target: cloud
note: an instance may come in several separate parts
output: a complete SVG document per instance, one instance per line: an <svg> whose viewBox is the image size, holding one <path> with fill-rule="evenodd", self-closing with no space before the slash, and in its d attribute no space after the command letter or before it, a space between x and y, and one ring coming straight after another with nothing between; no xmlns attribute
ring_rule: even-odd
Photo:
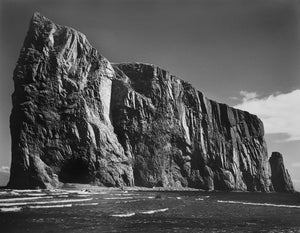
<svg viewBox="0 0 300 233"><path fill-rule="evenodd" d="M242 103L243 102L250 101L248 100L254 99L260 96L255 92L242 91L244 90L240 91L239 93L242 97ZM229 99L234 100L240 102L241 98L241 97L240 97L232 96L234 97L229 97Z"/></svg>
<svg viewBox="0 0 300 233"><path fill-rule="evenodd" d="M250 101L248 100L254 99L259 96L257 94L256 92L251 92L243 91L244 90L240 91L240 94L243 98L243 102Z"/></svg>
<svg viewBox="0 0 300 233"><path fill-rule="evenodd" d="M1 167L0 168L0 172L9 173L10 173L10 168L7 166L3 166Z"/></svg>
<svg viewBox="0 0 300 233"><path fill-rule="evenodd" d="M299 124L300 116L300 88L299 90L295 90L289 93L273 94L267 97L261 98L254 92L250 92L242 91L240 93L242 96L242 103L233 107L243 110L247 111L258 116L263 121L265 129L266 134L286 134L288 138L284 141L291 141L300 140L300 122Z"/></svg>

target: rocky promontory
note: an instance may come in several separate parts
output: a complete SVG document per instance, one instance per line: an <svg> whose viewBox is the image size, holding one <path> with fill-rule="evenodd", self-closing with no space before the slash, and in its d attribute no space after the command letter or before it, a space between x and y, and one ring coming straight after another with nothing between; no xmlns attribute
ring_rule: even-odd
<svg viewBox="0 0 300 233"><path fill-rule="evenodd" d="M210 100L188 83L155 65L139 63L112 64L91 46L83 34L71 28L55 24L38 13L34 13L14 74L13 108L10 120L12 143L12 156L11 175L8 187L15 188L45 188L58 187L63 183L88 183L103 186L186 187L213 190L272 191L279 185L274 183L268 158L263 125L260 119L254 115ZM285 185L288 179L280 179L281 185ZM279 169L271 169L278 174L283 172Z"/></svg>

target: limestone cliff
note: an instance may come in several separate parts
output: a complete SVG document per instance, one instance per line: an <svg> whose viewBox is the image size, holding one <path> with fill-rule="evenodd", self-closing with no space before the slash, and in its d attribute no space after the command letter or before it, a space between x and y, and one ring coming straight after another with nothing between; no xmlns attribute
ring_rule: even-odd
<svg viewBox="0 0 300 233"><path fill-rule="evenodd" d="M119 140L128 156L134 158L133 168L134 172L135 184L141 186L185 186L197 188L228 190L260 190L269 191L271 186L269 177L270 173L264 136L263 124L256 116L207 99L204 95L189 84L173 76L168 72L152 65L134 63L136 64L117 64L113 65L118 77L113 81L112 96L112 118L114 127Z"/></svg>
<svg viewBox="0 0 300 233"><path fill-rule="evenodd" d="M257 117L251 114L208 99L188 83L153 65L137 63L119 64L112 65L91 46L83 34L73 29L55 24L46 18L37 13L33 17L14 74L15 90L13 94L13 108L10 120L12 140L12 156L11 175L8 187L17 188L29 188L38 187L45 188L56 187L65 182L89 183L107 186L139 186L190 187L214 190L235 190L272 191L271 173L264 136L263 124Z"/></svg>
<svg viewBox="0 0 300 233"><path fill-rule="evenodd" d="M44 188L58 186L60 182L74 182L93 183L110 186L133 185L132 169L130 162L116 136L113 131L113 127L109 118L110 108L110 98L112 82L114 71L109 62L96 51L89 43L84 35L70 28L57 25L37 13L33 16L14 74L14 82L15 90L12 97L13 101L13 108L10 119L10 123L12 142L12 155L11 176L8 186L16 188L40 187Z"/></svg>

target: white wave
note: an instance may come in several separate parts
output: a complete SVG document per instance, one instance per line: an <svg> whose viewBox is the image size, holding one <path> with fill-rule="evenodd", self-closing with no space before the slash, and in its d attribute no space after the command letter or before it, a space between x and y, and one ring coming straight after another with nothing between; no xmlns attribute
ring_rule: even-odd
<svg viewBox="0 0 300 233"><path fill-rule="evenodd" d="M132 195L136 196L140 194L126 193L117 193L112 195L117 196L134 196Z"/></svg>
<svg viewBox="0 0 300 233"><path fill-rule="evenodd" d="M0 205L2 204L1 202L5 202L18 201L33 200L39 199L43 199L54 198L50 196L51 197L46 196L48 197L28 197L16 198L12 198L0 199Z"/></svg>
<svg viewBox="0 0 300 233"><path fill-rule="evenodd" d="M124 214L116 214L110 215L113 217L130 217L135 215L135 213L126 213Z"/></svg>
<svg viewBox="0 0 300 233"><path fill-rule="evenodd" d="M131 199L134 197L107 197L109 198L105 198L103 199L110 200L118 200L127 199Z"/></svg>
<svg viewBox="0 0 300 233"><path fill-rule="evenodd" d="M195 200L199 201L203 201L205 199L201 198L196 198Z"/></svg>
<svg viewBox="0 0 300 233"><path fill-rule="evenodd" d="M64 194L62 195L58 195L55 197L62 198L67 198L69 196Z"/></svg>
<svg viewBox="0 0 300 233"><path fill-rule="evenodd" d="M176 199L181 200L179 199L183 199L180 197L176 197Z"/></svg>
<svg viewBox="0 0 300 233"><path fill-rule="evenodd" d="M20 194L16 192L10 191L3 191L5 192L1 192L0 195L3 196L20 196Z"/></svg>
<svg viewBox="0 0 300 233"><path fill-rule="evenodd" d="M0 206L20 206L29 205L36 204L34 205L51 204L62 203L77 202L81 202L93 200L93 198L88 198L84 199L73 199L61 200L49 201L45 201L29 202L22 202L6 203L0 203Z"/></svg>
<svg viewBox="0 0 300 233"><path fill-rule="evenodd" d="M65 195L69 195L70 193L64 191L58 190L49 190L51 191L47 190L46 192L47 194L52 196Z"/></svg>
<svg viewBox="0 0 300 233"><path fill-rule="evenodd" d="M65 196L68 196L69 194L70 193L65 193L61 192L63 193L50 193L48 194L55 197L63 195Z"/></svg>
<svg viewBox="0 0 300 233"><path fill-rule="evenodd" d="M123 204L124 203L136 202L142 199L137 200L136 198L136 200L132 200L122 201L118 201L114 202L118 204L121 203Z"/></svg>
<svg viewBox="0 0 300 233"><path fill-rule="evenodd" d="M75 204L73 205L80 206L94 206L100 204L98 203L81 203L79 204Z"/></svg>
<svg viewBox="0 0 300 233"><path fill-rule="evenodd" d="M150 199L154 199L156 197L152 196L150 196L146 198Z"/></svg>
<svg viewBox="0 0 300 233"><path fill-rule="evenodd" d="M220 203L224 203L237 204L242 204L245 202L233 201L226 201L222 200L218 200L216 201Z"/></svg>
<svg viewBox="0 0 300 233"><path fill-rule="evenodd" d="M89 197L91 195L83 194L78 194L77 197Z"/></svg>
<svg viewBox="0 0 300 233"><path fill-rule="evenodd" d="M11 191L23 193L26 192L30 193L31 192L40 192L43 190L35 189L17 189L19 190L15 189Z"/></svg>
<svg viewBox="0 0 300 233"><path fill-rule="evenodd" d="M9 191L0 191L0 195L6 195L10 193Z"/></svg>
<svg viewBox="0 0 300 233"><path fill-rule="evenodd" d="M164 212L168 210L170 208L166 208L162 209L152 210L140 212L142 214L152 214L160 212Z"/></svg>
<svg viewBox="0 0 300 233"><path fill-rule="evenodd" d="M62 190L65 192L72 194L81 194L84 195L82 194L89 195L96 194L96 193L85 190Z"/></svg>
<svg viewBox="0 0 300 233"><path fill-rule="evenodd" d="M247 205L262 206L280 207L291 208L300 208L300 205L283 205L279 204L263 203L257 203L247 202L233 201L229 201L217 200L217 202L222 203L239 204Z"/></svg>
<svg viewBox="0 0 300 233"><path fill-rule="evenodd" d="M19 207L11 207L7 208L0 208L0 211L3 212L17 212L21 210L23 208Z"/></svg>
<svg viewBox="0 0 300 233"><path fill-rule="evenodd" d="M36 197L41 196L46 196L49 194L43 193L29 193L25 194L28 196L32 196Z"/></svg>
<svg viewBox="0 0 300 233"><path fill-rule="evenodd" d="M52 208L59 208L68 207L72 207L72 204L65 204L63 205L39 205L27 206L28 208L33 209L37 209Z"/></svg>

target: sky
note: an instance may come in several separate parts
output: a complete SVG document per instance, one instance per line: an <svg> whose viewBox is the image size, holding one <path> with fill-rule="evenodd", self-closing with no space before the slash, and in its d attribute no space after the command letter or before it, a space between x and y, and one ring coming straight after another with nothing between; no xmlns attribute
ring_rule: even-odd
<svg viewBox="0 0 300 233"><path fill-rule="evenodd" d="M11 157L10 148L9 115L11 111L11 95L13 91L13 71L33 13L37 11L59 24L70 26L84 33L92 45L111 62L144 62L156 64L182 79L191 83L209 98L250 112L259 116L264 122L269 155L274 151L280 151L284 156L284 160L296 187L300 192L300 25L300 7L299 0L105 0L0 0L0 149L0 170L8 171Z"/></svg>

